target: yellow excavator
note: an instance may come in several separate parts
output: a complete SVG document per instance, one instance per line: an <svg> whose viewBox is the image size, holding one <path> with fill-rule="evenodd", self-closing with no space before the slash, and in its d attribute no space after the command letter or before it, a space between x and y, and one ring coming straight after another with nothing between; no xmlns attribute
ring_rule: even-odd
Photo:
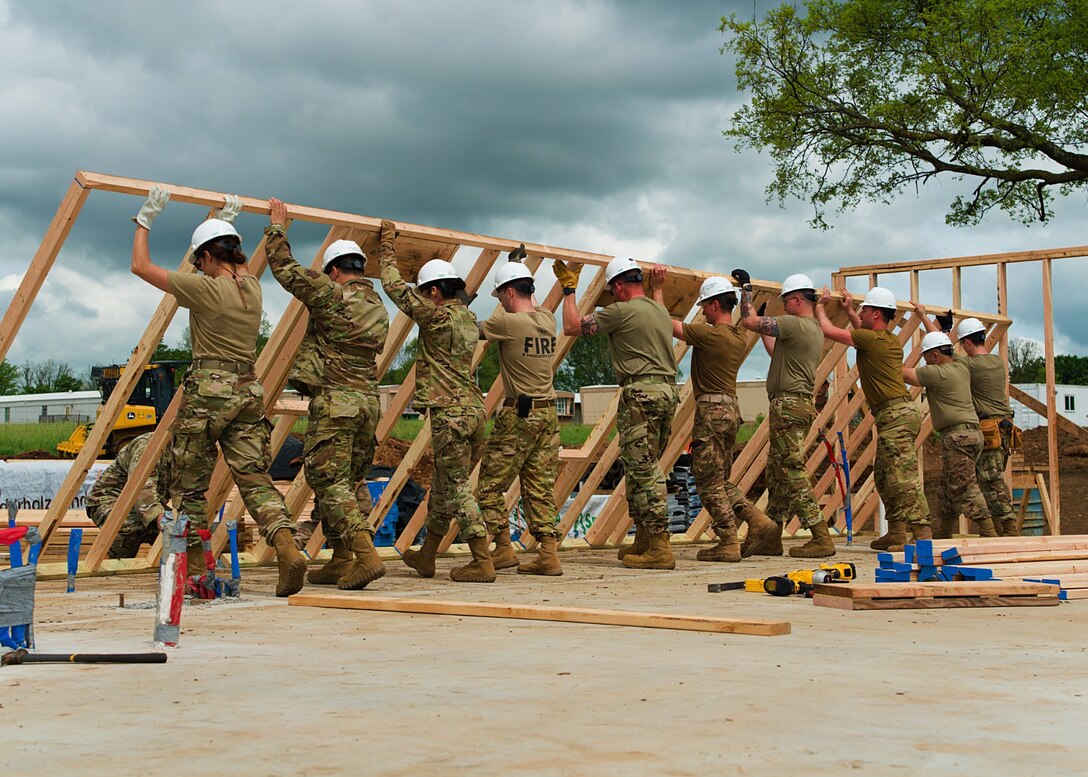
<svg viewBox="0 0 1088 777"><path fill-rule="evenodd" d="M122 447L137 436L154 429L169 405L176 391L175 376L177 371L188 367L188 361L160 361L147 365L98 455L104 457L114 457ZM125 365L92 366L92 378L101 390L103 404L108 400L125 368ZM76 427L71 436L57 445L58 452L63 455L74 457L79 453L86 441L92 425L85 424Z"/></svg>

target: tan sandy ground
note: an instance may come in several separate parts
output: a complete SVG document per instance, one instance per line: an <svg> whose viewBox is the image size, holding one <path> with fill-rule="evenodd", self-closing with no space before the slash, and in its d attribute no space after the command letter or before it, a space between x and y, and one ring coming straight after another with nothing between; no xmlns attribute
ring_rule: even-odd
<svg viewBox="0 0 1088 777"><path fill-rule="evenodd" d="M1088 601L1034 608L850 612L814 607L810 600L738 592L707 594L706 583L779 573L803 565L783 558L731 565L700 564L686 545L675 572L638 572L617 567L613 552L564 552L565 577L541 579L503 572L497 585L454 584L445 577L455 560L442 560L435 580L420 580L399 563L361 596L382 595L643 610L791 621L791 636L764 637L444 616L391 614L293 607L271 596L272 570L243 571L244 601L186 607L182 643L164 666L35 665L0 669L0 721L3 773L106 775L226 773L250 775L429 774L842 774L1085 774L1088 755L1084 726L1088 718ZM38 648L42 651L130 651L150 648L152 578L144 575L80 580L77 593L65 595L63 582L40 582L37 600ZM857 561L870 581L876 556L862 544L837 558ZM126 609L117 608L117 592L126 592Z"/></svg>

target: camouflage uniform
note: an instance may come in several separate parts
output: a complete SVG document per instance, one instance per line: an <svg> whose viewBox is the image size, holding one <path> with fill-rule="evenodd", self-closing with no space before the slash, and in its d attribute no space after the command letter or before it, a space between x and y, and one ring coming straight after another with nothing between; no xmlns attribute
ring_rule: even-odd
<svg viewBox="0 0 1088 777"><path fill-rule="evenodd" d="M942 526L947 526L961 514L975 522L984 521L990 518L990 512L975 477L976 463L983 446L983 435L977 428L954 431L942 430L940 438L942 461L940 484L942 497L938 511Z"/></svg>
<svg viewBox="0 0 1088 777"><path fill-rule="evenodd" d="M389 327L388 314L371 281L357 276L342 284L333 282L327 274L300 266L292 256L284 230L277 224L265 228L268 263L278 282L309 309L309 324L288 382L302 393L311 397L304 453L305 478L320 506L320 521L330 544L342 539L350 541L359 530L374 532L369 516L373 506L364 480L374 458L380 409L375 362L384 346Z"/></svg>
<svg viewBox="0 0 1088 777"><path fill-rule="evenodd" d="M487 532L472 493L470 475L481 454L486 434L482 395L472 375L472 361L479 334L475 315L457 298L437 305L406 284L399 273L393 243L382 242L379 254L382 286L393 302L419 325L419 355L416 362L416 393L412 404L427 409L430 420L435 469L428 501L427 532L445 534L454 518L458 523L462 541L486 536Z"/></svg>
<svg viewBox="0 0 1088 777"><path fill-rule="evenodd" d="M976 469L976 478L982 494L988 506L992 519L996 523L1016 520L1017 515L1006 478L1006 470L1009 456L1010 432L1001 429L1001 444L999 448L982 450L977 460Z"/></svg>
<svg viewBox="0 0 1088 777"><path fill-rule="evenodd" d="M733 452L741 420L736 398L729 397L723 402L697 401L696 406L691 445L692 457L692 468L698 493L704 507L712 517L712 527L717 530L735 531L734 512L737 507L747 505L748 501L733 482L729 479L733 461Z"/></svg>
<svg viewBox="0 0 1088 777"><path fill-rule="evenodd" d="M916 525L930 525L929 508L924 493L918 468L916 440L921 428L921 417L917 405L908 398L883 403L873 409L877 435L877 447L874 465L874 476L877 491L885 506L888 523L900 521Z"/></svg>
<svg viewBox="0 0 1088 777"><path fill-rule="evenodd" d="M797 394L785 393L771 397L769 408L769 447L765 478L769 492L768 513L781 524L796 514L803 527L808 528L823 521L823 516L812 494L812 482L806 468L804 440L816 416L815 406L811 398Z"/></svg>
<svg viewBox="0 0 1088 777"><path fill-rule="evenodd" d="M169 503L170 459L169 455L162 455L157 466L152 470L109 550L109 558L130 558L135 556L142 543L154 543L159 533L159 522L165 511L164 506ZM153 433L146 433L135 438L119 451L115 460L99 475L86 499L86 513L96 526L102 527L126 484L130 473L144 453Z"/></svg>
<svg viewBox="0 0 1088 777"><path fill-rule="evenodd" d="M516 477L520 478L521 497L529 533L538 540L546 536L559 537L553 491L558 467L559 425L554 401L544 407L534 407L526 418L519 418L515 407L506 407L499 413L487 443L479 480L478 495L479 503L488 532L494 536L507 526L508 518L503 495Z"/></svg>
<svg viewBox="0 0 1088 777"><path fill-rule="evenodd" d="M271 424L264 414L264 390L253 370L263 297L259 280L250 274L213 277L168 272L168 284L180 305L190 309L190 327L194 359L182 382L183 396L173 427L171 498L182 513L190 518L188 540L190 550L201 546L197 530L209 526L206 492L217 460L217 443L249 513L256 520L266 540L282 527L294 532L282 497L267 472L272 462L270 439Z"/></svg>
<svg viewBox="0 0 1088 777"><path fill-rule="evenodd" d="M172 458L173 474L171 493L182 513L190 518L189 544L200 543L195 531L209 526L208 505L205 495L217 460L217 442L249 513L257 522L263 537L268 541L281 527L293 531L282 495L274 486L268 472L272 462L270 443L271 424L264 414L264 389L254 374L251 365L207 359L195 359L183 382L184 393L173 428Z"/></svg>
<svg viewBox="0 0 1088 777"><path fill-rule="evenodd" d="M666 477L659 460L670 437L672 421L679 401L678 391L671 379L635 377L622 387L617 417L617 427L620 440L620 459L624 466L629 510L633 521L642 523L650 535L668 530Z"/></svg>

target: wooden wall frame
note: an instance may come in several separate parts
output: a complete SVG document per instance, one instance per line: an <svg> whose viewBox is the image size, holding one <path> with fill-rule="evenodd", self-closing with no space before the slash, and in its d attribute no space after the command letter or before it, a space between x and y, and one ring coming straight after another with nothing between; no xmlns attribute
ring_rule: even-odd
<svg viewBox="0 0 1088 777"><path fill-rule="evenodd" d="M165 185L174 201L215 209L223 205L224 193L96 173L78 171L0 324L0 358L4 357L91 191L104 191L144 198L152 186ZM853 468L860 474L876 454L871 415L851 430L848 420L864 407L855 369L848 367L846 347L828 342L818 370L819 382L829 381L828 400L808 436L808 471L815 475L826 463L826 451L818 438L825 427L845 428ZM166 294L141 337L118 384L40 526L45 542L50 542L117 414L178 308L175 299ZM431 258L452 258L460 248L480 249L466 280L470 291L480 288L500 255L517 247L523 241L398 222L398 260L405 278L413 279L419 266ZM616 421L618 398L614 400L580 449L563 449L554 495L561 508L573 494L573 501L560 516L561 527L569 530L618 456L618 441L609 438ZM840 288L847 277L866 275L873 286L887 272L909 272L912 292L918 289L918 274L927 269L997 264L999 312L956 311L980 319L1005 351L1008 326L1004 264L1019 261L1044 261L1044 288L1049 289L1049 259L1088 255L1088 247L1049 251L843 268L833 276L833 284ZM306 308L292 298L258 361L256 371L266 390L266 412L277 417L272 446L278 451L300 409L296 403L278 401L306 326ZM80 567L80 575L157 568L159 545L138 560L112 561L104 557L153 462L169 438L169 423L181 398L178 394L113 510ZM378 218L291 204L289 218L324 225L329 231L313 263L331 241L349 236L374 253L381 222ZM526 242L527 262L534 270L544 261L563 260L596 267L578 297L583 314L608 301L602 270L612 256ZM623 483L612 493L584 539L595 548L622 542L630 527ZM430 428L426 423L398 466L370 517L379 526L417 462L430 451ZM688 319L700 284L713 274L674 265L669 270L665 300L675 318ZM764 422L734 462L732 478L747 492L763 472L768 452L767 427ZM690 386L685 384L662 464L670 468L689 443L694 407ZM378 366L383 375L415 326L403 313L395 315ZM855 530L863 527L876 515L876 495L871 476L854 483ZM414 369L401 385L378 429L379 440L385 440L415 391ZM917 319L904 301L895 326L913 364L920 357ZM843 504L830 468L815 480L814 492L829 517ZM220 458L209 491L209 513L217 513L232 489L229 474ZM311 494L301 473L287 491L286 500L293 518L299 516ZM768 300L772 316L778 309L778 283L753 280L756 303ZM427 511L424 503L394 543L403 552L423 524ZM705 537L710 519L704 510L686 534L692 541ZM1060 531L1057 476L1051 474L1053 533ZM502 397L501 376L484 400L488 413L494 413ZM268 214L267 200L242 197L245 212ZM560 333L553 367L558 369L573 341ZM561 305L561 289L555 283L541 303L554 311ZM254 251L251 265L257 274L265 270L266 262L263 240ZM224 519L213 537L214 552L221 553L227 540ZM274 551L262 542L253 552L252 561L270 561ZM246 512L240 498L231 501L226 518L241 519ZM324 541L318 530L307 548L315 556ZM1048 364L1053 374L1052 331L1048 329ZM517 481L506 495L508 507L517 500ZM918 444L928 435L928 407L921 405L927 422ZM1051 312L1050 295L1045 293L1044 306L1048 320ZM454 539L454 528L441 544L444 551ZM182 271L192 271L186 255L181 262ZM368 263L368 274L377 274L377 262ZM678 361L687 345L676 343ZM845 321L837 307L831 313L840 322ZM758 337L751 335L747 347L756 347Z"/></svg>

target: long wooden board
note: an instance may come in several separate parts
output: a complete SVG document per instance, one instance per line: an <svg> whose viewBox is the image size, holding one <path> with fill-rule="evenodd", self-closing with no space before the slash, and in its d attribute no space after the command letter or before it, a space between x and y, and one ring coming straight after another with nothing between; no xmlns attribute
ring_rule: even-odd
<svg viewBox="0 0 1088 777"><path fill-rule="evenodd" d="M847 610L933 609L983 607L1029 606L1056 606L1061 603L1057 595L995 596L959 596L892 598L854 598L817 594L813 596L813 605Z"/></svg>
<svg viewBox="0 0 1088 777"><path fill-rule="evenodd" d="M596 609L449 601L407 598L379 598L345 595L308 594L303 593L288 597L288 605L423 614L489 617L680 630L765 636L777 636L790 634L790 623L785 621L770 621L724 618L705 616Z"/></svg>
<svg viewBox="0 0 1088 777"><path fill-rule="evenodd" d="M893 583L855 583L819 584L814 587L814 594L851 598L893 598L916 597L1011 595L1056 595L1058 587L1053 585L1012 581L934 581L928 582Z"/></svg>

